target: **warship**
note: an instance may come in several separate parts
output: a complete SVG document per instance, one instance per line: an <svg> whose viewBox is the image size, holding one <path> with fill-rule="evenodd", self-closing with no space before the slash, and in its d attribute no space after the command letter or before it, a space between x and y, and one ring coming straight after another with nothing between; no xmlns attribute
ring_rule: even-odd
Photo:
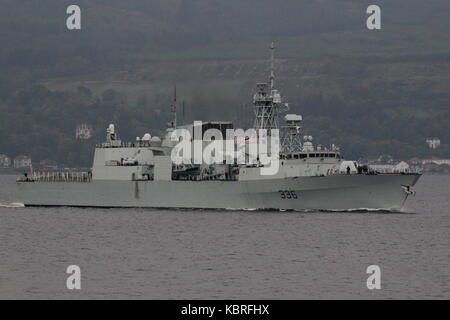
<svg viewBox="0 0 450 320"><path fill-rule="evenodd" d="M253 128L257 133L267 130L270 137L275 130L282 130L280 146L265 150L277 161L277 170L272 174L263 174L263 169L269 165L258 157L252 161L237 162L237 152L228 153L224 150L227 160L212 163L208 161L199 162L189 161L174 164L173 153L181 139L174 139L174 133L181 129L193 134L194 146L196 141L205 148L215 140L205 137L205 133L212 129L224 136L234 128L232 122L222 121L177 125L176 97L172 106L173 119L169 124L162 138L147 133L132 142L125 142L120 139L113 123L106 129L106 141L96 146L91 170L84 172L73 172L32 173L17 179L18 200L26 206L128 207L210 209L251 210L292 210L299 211L322 210L328 211L375 210L400 211L408 197L415 193L412 189L422 174L407 172L379 173L367 166L346 160L341 156L340 148L334 145L327 147L313 144L312 136L302 135L302 115L285 113L283 124L279 125L279 114L289 109L288 104L282 102L281 94L275 87L274 64L274 47L272 43L271 48L269 81L257 84L253 98L254 120ZM236 135L227 141L242 151L246 160L252 141L260 142L258 135L254 137L245 136L243 147L237 145ZM202 133L196 135L197 129Z"/></svg>

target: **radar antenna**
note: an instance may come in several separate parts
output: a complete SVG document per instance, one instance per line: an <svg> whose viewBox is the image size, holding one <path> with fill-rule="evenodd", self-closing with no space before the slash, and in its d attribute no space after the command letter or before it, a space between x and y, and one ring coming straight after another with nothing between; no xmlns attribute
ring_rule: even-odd
<svg viewBox="0 0 450 320"><path fill-rule="evenodd" d="M282 149L283 153L289 153L300 152L302 151L301 130L301 126L302 116L295 114L287 114L285 117L285 124L283 127L285 134L282 143Z"/></svg>
<svg viewBox="0 0 450 320"><path fill-rule="evenodd" d="M271 52L270 69L270 85L272 91L274 88L275 75L274 74L274 55L275 47L274 42L271 42L270 48Z"/></svg>

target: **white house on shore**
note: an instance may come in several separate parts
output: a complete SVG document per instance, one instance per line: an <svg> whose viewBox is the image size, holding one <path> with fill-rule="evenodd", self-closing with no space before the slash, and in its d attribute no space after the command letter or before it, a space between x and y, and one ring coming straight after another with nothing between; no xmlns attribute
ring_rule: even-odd
<svg viewBox="0 0 450 320"><path fill-rule="evenodd" d="M88 125L84 123L76 127L76 139L85 140L87 140L91 138L92 136L92 128Z"/></svg>
<svg viewBox="0 0 450 320"><path fill-rule="evenodd" d="M23 155L21 155L14 158L14 168L27 168L31 166L32 164L32 160L29 156Z"/></svg>
<svg viewBox="0 0 450 320"><path fill-rule="evenodd" d="M424 159L423 161L422 159L422 164L428 164L445 165L450 165L450 159Z"/></svg>
<svg viewBox="0 0 450 320"><path fill-rule="evenodd" d="M370 168L378 172L383 173L397 173L408 172L410 168L410 167L407 162L402 161L398 163L394 165L395 164L373 164L369 165Z"/></svg>
<svg viewBox="0 0 450 320"><path fill-rule="evenodd" d="M439 138L430 138L426 139L426 141L427 145L428 143L429 148L433 149L437 149L440 146L441 142Z"/></svg>
<svg viewBox="0 0 450 320"><path fill-rule="evenodd" d="M11 165L11 158L6 155L2 154L0 154L0 168L9 168Z"/></svg>

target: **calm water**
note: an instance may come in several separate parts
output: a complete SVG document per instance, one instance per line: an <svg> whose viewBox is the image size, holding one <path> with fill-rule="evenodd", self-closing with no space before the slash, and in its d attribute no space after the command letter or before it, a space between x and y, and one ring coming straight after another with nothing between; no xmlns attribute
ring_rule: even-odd
<svg viewBox="0 0 450 320"><path fill-rule="evenodd" d="M0 286L0 298L77 299L83 298L168 299L248 299L427 298L450 299L450 175L422 177L416 187L417 195L408 200L404 213L319 213L161 210L127 209L27 208L11 208L6 206L15 200L8 186L15 181L13 176L0 176ZM66 289L66 267L73 264L81 266L82 291L70 291ZM368 290L366 286L366 267L375 263L381 267L381 290Z"/></svg>

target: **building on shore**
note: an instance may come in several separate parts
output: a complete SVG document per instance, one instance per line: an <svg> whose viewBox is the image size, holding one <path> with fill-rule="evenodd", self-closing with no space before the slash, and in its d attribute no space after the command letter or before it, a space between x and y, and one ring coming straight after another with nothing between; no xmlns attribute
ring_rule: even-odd
<svg viewBox="0 0 450 320"><path fill-rule="evenodd" d="M450 159L445 159L431 158L429 159L423 159L422 162L423 165L428 164L445 165L450 165Z"/></svg>
<svg viewBox="0 0 450 320"><path fill-rule="evenodd" d="M11 158L6 155L2 154L0 154L0 168L9 168L11 165Z"/></svg>
<svg viewBox="0 0 450 320"><path fill-rule="evenodd" d="M77 126L76 131L76 139L83 140L87 140L91 138L92 136L92 128L88 125L85 123L84 123Z"/></svg>
<svg viewBox="0 0 450 320"><path fill-rule="evenodd" d="M428 143L429 148L433 149L437 149L440 146L441 142L439 138L430 138L426 139L426 141L427 145Z"/></svg>
<svg viewBox="0 0 450 320"><path fill-rule="evenodd" d="M409 164L403 161L400 162L396 164L370 164L369 167L373 170L380 173L400 173L409 172L410 168Z"/></svg>
<svg viewBox="0 0 450 320"><path fill-rule="evenodd" d="M24 155L20 155L14 158L14 168L18 169L19 168L26 168L31 167L32 163L32 161L31 157Z"/></svg>
<svg viewBox="0 0 450 320"><path fill-rule="evenodd" d="M412 158L408 160L411 170L415 171L434 172L449 172L450 170L450 159L430 158L425 159L421 159L416 157L417 158Z"/></svg>

